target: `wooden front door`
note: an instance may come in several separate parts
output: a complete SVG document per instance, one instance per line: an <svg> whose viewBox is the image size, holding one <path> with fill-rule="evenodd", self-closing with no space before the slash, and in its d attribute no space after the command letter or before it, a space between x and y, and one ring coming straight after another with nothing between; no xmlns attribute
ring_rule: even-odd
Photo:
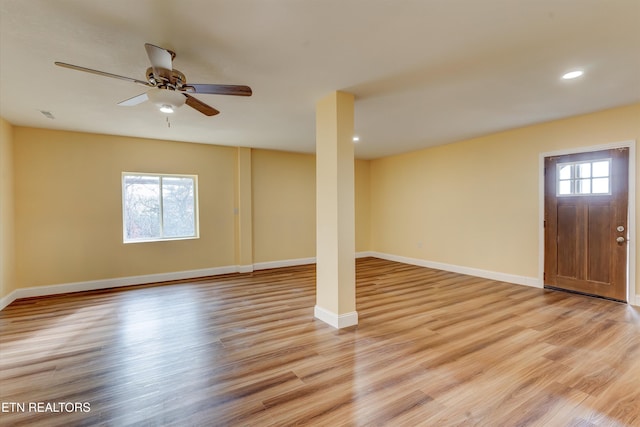
<svg viewBox="0 0 640 427"><path fill-rule="evenodd" d="M618 300L626 301L627 261L627 248L628 168L629 156L628 147L601 151L545 158L545 269L544 280L545 286L569 290Z"/></svg>

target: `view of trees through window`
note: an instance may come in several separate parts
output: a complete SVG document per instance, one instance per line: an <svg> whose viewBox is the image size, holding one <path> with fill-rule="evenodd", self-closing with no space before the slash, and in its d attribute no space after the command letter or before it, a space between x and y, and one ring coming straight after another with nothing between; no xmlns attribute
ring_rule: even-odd
<svg viewBox="0 0 640 427"><path fill-rule="evenodd" d="M124 241L128 242L197 237L196 195L196 176L153 175L143 174L123 174L123 199Z"/></svg>

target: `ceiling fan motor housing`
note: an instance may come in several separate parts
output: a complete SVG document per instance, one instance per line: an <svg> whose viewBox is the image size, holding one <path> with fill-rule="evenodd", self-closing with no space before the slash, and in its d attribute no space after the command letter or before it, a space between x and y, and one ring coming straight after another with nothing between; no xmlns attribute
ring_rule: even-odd
<svg viewBox="0 0 640 427"><path fill-rule="evenodd" d="M163 69L157 70L155 71L159 71L159 82L154 73L153 68L149 67L146 72L147 79L150 84L160 88L167 87L171 87L178 90L182 88L186 83L186 78L183 73L176 69L169 70Z"/></svg>

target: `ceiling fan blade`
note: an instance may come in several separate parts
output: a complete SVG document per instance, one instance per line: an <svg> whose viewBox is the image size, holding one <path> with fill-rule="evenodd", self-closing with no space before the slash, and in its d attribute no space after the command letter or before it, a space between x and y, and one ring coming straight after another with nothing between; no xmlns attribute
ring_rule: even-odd
<svg viewBox="0 0 640 427"><path fill-rule="evenodd" d="M186 104L204 114L208 116L213 116L219 114L219 111L212 107L193 97L185 93L183 93L186 98Z"/></svg>
<svg viewBox="0 0 640 427"><path fill-rule="evenodd" d="M128 99L122 101L118 103L118 105L123 106L134 106L139 104L148 100L148 97L146 92L141 94L140 94Z"/></svg>
<svg viewBox="0 0 640 427"><path fill-rule="evenodd" d="M55 62L55 65L62 67L94 74L108 77L122 80L127 81L145 86L152 87L152 85L145 81L140 80L128 77L118 75L102 71L92 69L84 67L74 65L61 62Z"/></svg>
<svg viewBox="0 0 640 427"><path fill-rule="evenodd" d="M239 85L208 84L189 84L184 87L189 92L204 94L235 95L236 96L252 96L252 90L249 86ZM190 88L194 88L191 92Z"/></svg>
<svg viewBox="0 0 640 427"><path fill-rule="evenodd" d="M169 77L171 73L173 56L171 52L163 48L145 42L145 49L153 69L154 75L158 80L160 76Z"/></svg>

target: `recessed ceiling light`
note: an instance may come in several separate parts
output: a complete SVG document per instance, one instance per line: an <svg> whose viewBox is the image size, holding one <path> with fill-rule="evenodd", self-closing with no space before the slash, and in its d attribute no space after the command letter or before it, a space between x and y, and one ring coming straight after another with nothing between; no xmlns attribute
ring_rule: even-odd
<svg viewBox="0 0 640 427"><path fill-rule="evenodd" d="M353 138L353 142L358 142L360 140L359 136L354 136Z"/></svg>
<svg viewBox="0 0 640 427"><path fill-rule="evenodd" d="M579 77L583 75L585 73L581 70L577 70L569 72L568 72L563 75L562 78L566 80L574 79Z"/></svg>

